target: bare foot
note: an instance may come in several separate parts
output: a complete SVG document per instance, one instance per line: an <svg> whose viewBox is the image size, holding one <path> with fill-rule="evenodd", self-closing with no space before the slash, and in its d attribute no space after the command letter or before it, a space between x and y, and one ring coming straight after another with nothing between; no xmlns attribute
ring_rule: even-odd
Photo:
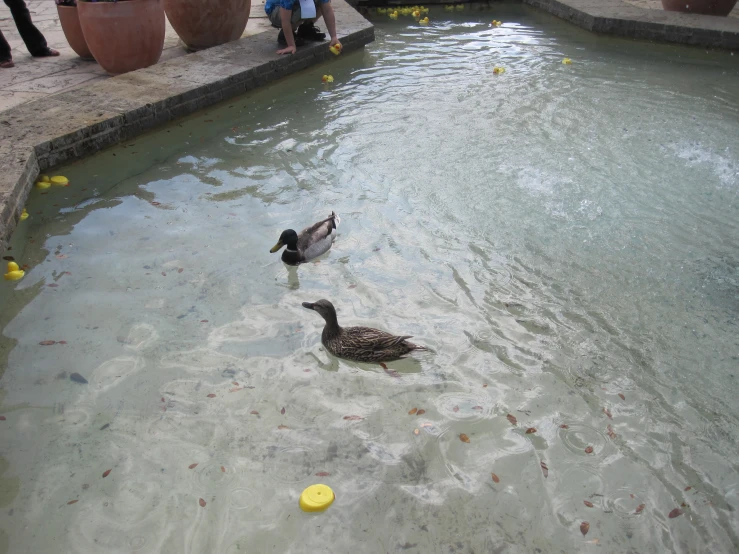
<svg viewBox="0 0 739 554"><path fill-rule="evenodd" d="M55 57L60 55L61 54L57 51L48 47L43 50L35 54L33 54L33 57Z"/></svg>
<svg viewBox="0 0 739 554"><path fill-rule="evenodd" d="M10 68L14 67L14 63L11 58L10 59L4 60L0 61L0 68Z"/></svg>

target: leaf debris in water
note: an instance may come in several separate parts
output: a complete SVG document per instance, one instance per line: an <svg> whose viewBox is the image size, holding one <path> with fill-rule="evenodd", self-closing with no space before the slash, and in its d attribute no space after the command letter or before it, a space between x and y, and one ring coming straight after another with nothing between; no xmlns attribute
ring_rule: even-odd
<svg viewBox="0 0 739 554"><path fill-rule="evenodd" d="M506 417L512 425L516 425L517 424L517 420L516 417L511 414L508 414Z"/></svg>
<svg viewBox="0 0 739 554"><path fill-rule="evenodd" d="M363 420L364 418L360 416L356 415L348 415L343 417L344 420L355 421L359 420Z"/></svg>
<svg viewBox="0 0 739 554"><path fill-rule="evenodd" d="M544 477L547 478L548 476L548 468L547 464L543 461L541 461L540 464Z"/></svg>
<svg viewBox="0 0 739 554"><path fill-rule="evenodd" d="M592 454L594 449L593 448L592 446L589 446L584 449L586 450L584 450L586 454Z"/></svg>
<svg viewBox="0 0 739 554"><path fill-rule="evenodd" d="M217 396L213 393L211 393L206 396L209 398L214 398Z"/></svg>
<svg viewBox="0 0 739 554"><path fill-rule="evenodd" d="M459 406L454 405L456 406L453 407L453 412L455 412L455 413L459 411Z"/></svg>
<svg viewBox="0 0 739 554"><path fill-rule="evenodd" d="M39 342L39 345L45 346L52 345L56 344L56 341L52 340L46 340Z"/></svg>
<svg viewBox="0 0 739 554"><path fill-rule="evenodd" d="M640 504L635 510L635 514L639 514L640 513L644 510L645 506L645 504Z"/></svg>
<svg viewBox="0 0 739 554"><path fill-rule="evenodd" d="M110 427L110 423L107 423L102 426L101 426L99 430L101 431L106 429Z"/></svg>
<svg viewBox="0 0 739 554"><path fill-rule="evenodd" d="M673 519L678 517L684 513L680 508L674 508L668 515L669 519Z"/></svg>
<svg viewBox="0 0 739 554"><path fill-rule="evenodd" d="M531 427L527 429L525 433L528 434L532 434L537 432L537 429L532 427Z"/></svg>
<svg viewBox="0 0 739 554"><path fill-rule="evenodd" d="M68 502L67 501L67 505L71 505L76 503L80 500L76 499L74 500L72 500Z"/></svg>
<svg viewBox="0 0 739 554"><path fill-rule="evenodd" d="M418 417L419 416L422 415L427 412L423 409L419 409L417 412Z"/></svg>
<svg viewBox="0 0 739 554"><path fill-rule="evenodd" d="M418 409L418 408L415 407L408 411L409 416L410 415L413 415L417 413Z"/></svg>
<svg viewBox="0 0 739 554"><path fill-rule="evenodd" d="M692 486L688 486L684 488L684 492L685 490L686 492L692 489Z"/></svg>
<svg viewBox="0 0 739 554"><path fill-rule="evenodd" d="M199 504L201 507L205 507L206 505L206 501L202 498L199 499Z"/></svg>
<svg viewBox="0 0 739 554"><path fill-rule="evenodd" d="M319 477L325 477L330 476L330 473L325 471L319 471L321 472L317 472L315 475Z"/></svg>
<svg viewBox="0 0 739 554"><path fill-rule="evenodd" d="M618 393L618 395L621 399L625 401L625 397L624 394L620 393Z"/></svg>
<svg viewBox="0 0 739 554"><path fill-rule="evenodd" d="M188 469L193 469L199 465L198 463L193 463L188 466Z"/></svg>
<svg viewBox="0 0 739 554"><path fill-rule="evenodd" d="M584 500L584 505L590 508L593 508L594 506L595 505L591 502L587 500Z"/></svg>
<svg viewBox="0 0 739 554"><path fill-rule="evenodd" d="M469 438L466 434L462 433L459 436L459 437L461 441L466 443L470 443L470 439Z"/></svg>
<svg viewBox="0 0 739 554"><path fill-rule="evenodd" d="M282 425L282 424L278 426L278 430L290 429L289 428L289 427L285 425Z"/></svg>
<svg viewBox="0 0 739 554"><path fill-rule="evenodd" d="M584 537L588 532L589 531L590 525L588 522L584 521L585 522L582 522L580 526L580 530Z"/></svg>
<svg viewBox="0 0 739 554"><path fill-rule="evenodd" d="M252 410L250 413L250 414L255 415L259 415L259 412L256 410Z"/></svg>
<svg viewBox="0 0 739 554"><path fill-rule="evenodd" d="M415 428L413 432L415 436L420 434L420 430L417 428Z"/></svg>
<svg viewBox="0 0 739 554"><path fill-rule="evenodd" d="M500 481L499 477L495 473L491 473L492 479L495 484L499 483Z"/></svg>
<svg viewBox="0 0 739 554"><path fill-rule="evenodd" d="M281 412L280 412L283 416L286 412L286 411L285 407L282 407Z"/></svg>
<svg viewBox="0 0 739 554"><path fill-rule="evenodd" d="M567 424L561 424L559 427L562 429L567 429L569 428Z"/></svg>
<svg viewBox="0 0 739 554"><path fill-rule="evenodd" d="M221 471L225 473L226 471L225 467L223 466L219 467L221 468Z"/></svg>
<svg viewBox="0 0 739 554"><path fill-rule="evenodd" d="M604 407L603 410L602 408L604 414L610 419L612 419L612 414L610 410Z"/></svg>
<svg viewBox="0 0 739 554"><path fill-rule="evenodd" d="M108 469L102 474L102 478L105 478L111 473L112 469Z"/></svg>

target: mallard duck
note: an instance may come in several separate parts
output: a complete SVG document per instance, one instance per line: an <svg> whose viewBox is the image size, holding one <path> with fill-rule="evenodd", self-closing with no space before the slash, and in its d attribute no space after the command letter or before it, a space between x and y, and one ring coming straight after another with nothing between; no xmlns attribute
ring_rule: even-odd
<svg viewBox="0 0 739 554"><path fill-rule="evenodd" d="M335 309L332 303L324 298L314 303L304 302L301 306L315 311L323 317L326 323L322 333L322 343L328 351L337 357L360 362L385 362L399 359L416 350L425 351L426 347L414 344L408 341L413 336L396 336L380 330L366 327L340 327L338 323Z"/></svg>
<svg viewBox="0 0 739 554"><path fill-rule="evenodd" d="M341 219L334 211L329 217L303 230L299 234L291 229L283 231L276 245L269 250L273 254L286 245L286 249L282 254L282 261L289 265L296 265L306 262L323 254L330 249L336 237L336 231Z"/></svg>

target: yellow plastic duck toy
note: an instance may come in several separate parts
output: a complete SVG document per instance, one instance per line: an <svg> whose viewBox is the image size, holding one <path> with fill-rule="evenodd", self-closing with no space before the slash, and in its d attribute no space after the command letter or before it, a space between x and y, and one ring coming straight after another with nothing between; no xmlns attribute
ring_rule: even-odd
<svg viewBox="0 0 739 554"><path fill-rule="evenodd" d="M51 177L50 181L52 185L59 186L65 186L69 184L69 180L66 177L62 176L53 176L55 177Z"/></svg>
<svg viewBox="0 0 739 554"><path fill-rule="evenodd" d="M407 16L411 14L412 12L413 11L409 8L405 7L400 10L400 14L404 16Z"/></svg>
<svg viewBox="0 0 739 554"><path fill-rule="evenodd" d="M398 11L396 10L392 12L391 12L388 14L391 19L396 20L398 19Z"/></svg>
<svg viewBox="0 0 739 554"><path fill-rule="evenodd" d="M412 12L413 17L417 19L420 18L421 14L420 10L416 10Z"/></svg>
<svg viewBox="0 0 739 554"><path fill-rule="evenodd" d="M464 8L464 4L457 4L455 7L457 11L463 11L465 7Z"/></svg>
<svg viewBox="0 0 739 554"><path fill-rule="evenodd" d="M495 68L494 66L493 73L496 74L501 74L505 72L505 69L502 67L496 66Z"/></svg>
<svg viewBox="0 0 739 554"><path fill-rule="evenodd" d="M51 187L51 182L47 181L38 181L35 183L35 187L39 189L43 190L47 189Z"/></svg>
<svg viewBox="0 0 739 554"><path fill-rule="evenodd" d="M497 27L501 26L502 24L502 22L497 20L493 20L492 22L492 26Z"/></svg>
<svg viewBox="0 0 739 554"><path fill-rule="evenodd" d="M25 271L20 269L17 263L13 262L8 262L7 269L8 272L4 275L5 280L13 280L11 281L19 280L24 277Z"/></svg>
<svg viewBox="0 0 739 554"><path fill-rule="evenodd" d="M334 82L334 79L332 75L323 75L322 80L323 83L330 83Z"/></svg>
<svg viewBox="0 0 739 554"><path fill-rule="evenodd" d="M382 14L386 14L387 12L387 8L380 7L378 8L377 9L377 13Z"/></svg>
<svg viewBox="0 0 739 554"><path fill-rule="evenodd" d="M20 221L22 221L26 220L29 216L29 215L26 209L24 208L20 216Z"/></svg>
<svg viewBox="0 0 739 554"><path fill-rule="evenodd" d="M429 8L422 6L419 9L419 11L423 14L428 14L429 12Z"/></svg>
<svg viewBox="0 0 739 554"><path fill-rule="evenodd" d="M429 25L429 19L430 18L426 17L423 19L419 20L419 24L422 25L426 26Z"/></svg>
<svg viewBox="0 0 739 554"><path fill-rule="evenodd" d="M570 65L572 64L572 60L569 58L564 58L562 62L565 65Z"/></svg>
<svg viewBox="0 0 739 554"><path fill-rule="evenodd" d="M333 54L338 56L342 51L342 44L338 43L334 45L329 47L329 49Z"/></svg>
<svg viewBox="0 0 739 554"><path fill-rule="evenodd" d="M450 5L448 4L444 6L444 10L450 12L454 10L454 5Z"/></svg>

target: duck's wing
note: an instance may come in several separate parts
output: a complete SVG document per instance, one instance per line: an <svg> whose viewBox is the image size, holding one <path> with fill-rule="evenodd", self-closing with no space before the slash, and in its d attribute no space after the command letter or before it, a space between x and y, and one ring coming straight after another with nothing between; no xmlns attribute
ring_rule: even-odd
<svg viewBox="0 0 739 554"><path fill-rule="evenodd" d="M332 215L325 219L316 223L305 229L299 234L297 246L299 252L303 253L306 260L319 256L329 250L332 244L336 234L336 230L339 220L338 216L333 212Z"/></svg>
<svg viewBox="0 0 739 554"><path fill-rule="evenodd" d="M397 336L377 329L365 327L348 327L343 329L342 337L342 341L348 344L355 344L359 347L369 348L375 350L385 350L397 346L413 336Z"/></svg>

